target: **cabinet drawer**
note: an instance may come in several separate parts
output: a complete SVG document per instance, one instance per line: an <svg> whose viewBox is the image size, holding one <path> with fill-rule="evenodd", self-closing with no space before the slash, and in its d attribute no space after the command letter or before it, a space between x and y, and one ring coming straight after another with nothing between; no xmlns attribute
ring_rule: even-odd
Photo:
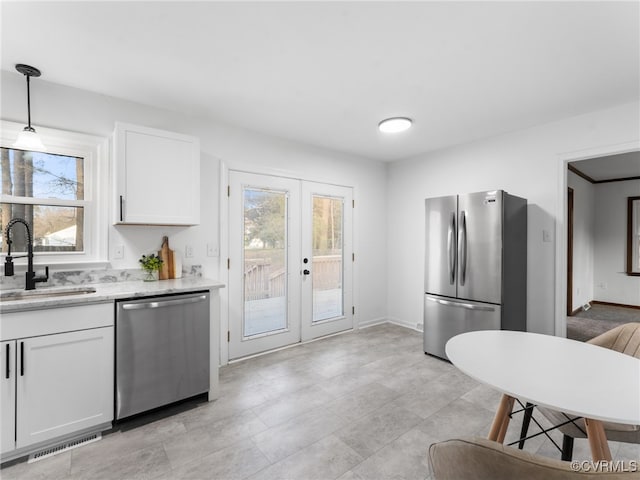
<svg viewBox="0 0 640 480"><path fill-rule="evenodd" d="M114 302L107 303L73 306L74 307L51 308L40 310L7 313L2 315L0 334L0 341L60 333L64 332L110 326L114 326Z"/></svg>

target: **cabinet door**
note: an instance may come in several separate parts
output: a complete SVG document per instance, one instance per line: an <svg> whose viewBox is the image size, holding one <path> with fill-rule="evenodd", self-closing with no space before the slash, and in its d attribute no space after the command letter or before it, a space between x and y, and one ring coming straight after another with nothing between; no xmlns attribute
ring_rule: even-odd
<svg viewBox="0 0 640 480"><path fill-rule="evenodd" d="M193 225L199 223L200 189L200 151L198 138L154 129L118 123L116 127L115 140L116 207L117 217L114 223L129 224Z"/></svg>
<svg viewBox="0 0 640 480"><path fill-rule="evenodd" d="M0 343L0 416L0 429L1 433L0 442L0 453L3 454L15 449L15 423L16 389L15 383L16 375L16 341L7 341Z"/></svg>
<svg viewBox="0 0 640 480"><path fill-rule="evenodd" d="M18 340L17 413L17 449L22 447L94 426L110 422L113 418L113 327L99 328Z"/></svg>

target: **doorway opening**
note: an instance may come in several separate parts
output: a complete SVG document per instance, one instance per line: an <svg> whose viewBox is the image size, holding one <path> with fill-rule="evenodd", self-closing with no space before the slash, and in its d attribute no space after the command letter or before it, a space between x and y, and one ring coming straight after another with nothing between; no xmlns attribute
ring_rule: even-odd
<svg viewBox="0 0 640 480"><path fill-rule="evenodd" d="M566 165L567 184L565 217L566 233L566 333L568 338L586 341L625 322L640 321L640 279L628 275L625 267L627 247L627 210L628 198L640 192L640 152L637 148L630 151L570 161Z"/></svg>

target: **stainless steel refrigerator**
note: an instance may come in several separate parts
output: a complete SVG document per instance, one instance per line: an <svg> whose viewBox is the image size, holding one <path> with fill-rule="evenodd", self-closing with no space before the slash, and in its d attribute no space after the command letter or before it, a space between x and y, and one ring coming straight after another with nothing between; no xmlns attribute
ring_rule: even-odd
<svg viewBox="0 0 640 480"><path fill-rule="evenodd" d="M527 201L500 190L426 199L425 303L424 312L424 352L446 359L445 343L455 335L469 331L495 329L526 330L527 229Z"/></svg>

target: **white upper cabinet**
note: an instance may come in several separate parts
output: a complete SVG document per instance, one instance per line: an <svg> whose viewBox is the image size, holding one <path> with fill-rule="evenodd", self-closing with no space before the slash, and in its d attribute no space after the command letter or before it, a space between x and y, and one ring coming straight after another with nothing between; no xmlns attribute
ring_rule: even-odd
<svg viewBox="0 0 640 480"><path fill-rule="evenodd" d="M114 135L114 177L115 193L114 224L179 225L195 225L200 223L200 147L198 138L176 133L122 123L116 123Z"/></svg>

